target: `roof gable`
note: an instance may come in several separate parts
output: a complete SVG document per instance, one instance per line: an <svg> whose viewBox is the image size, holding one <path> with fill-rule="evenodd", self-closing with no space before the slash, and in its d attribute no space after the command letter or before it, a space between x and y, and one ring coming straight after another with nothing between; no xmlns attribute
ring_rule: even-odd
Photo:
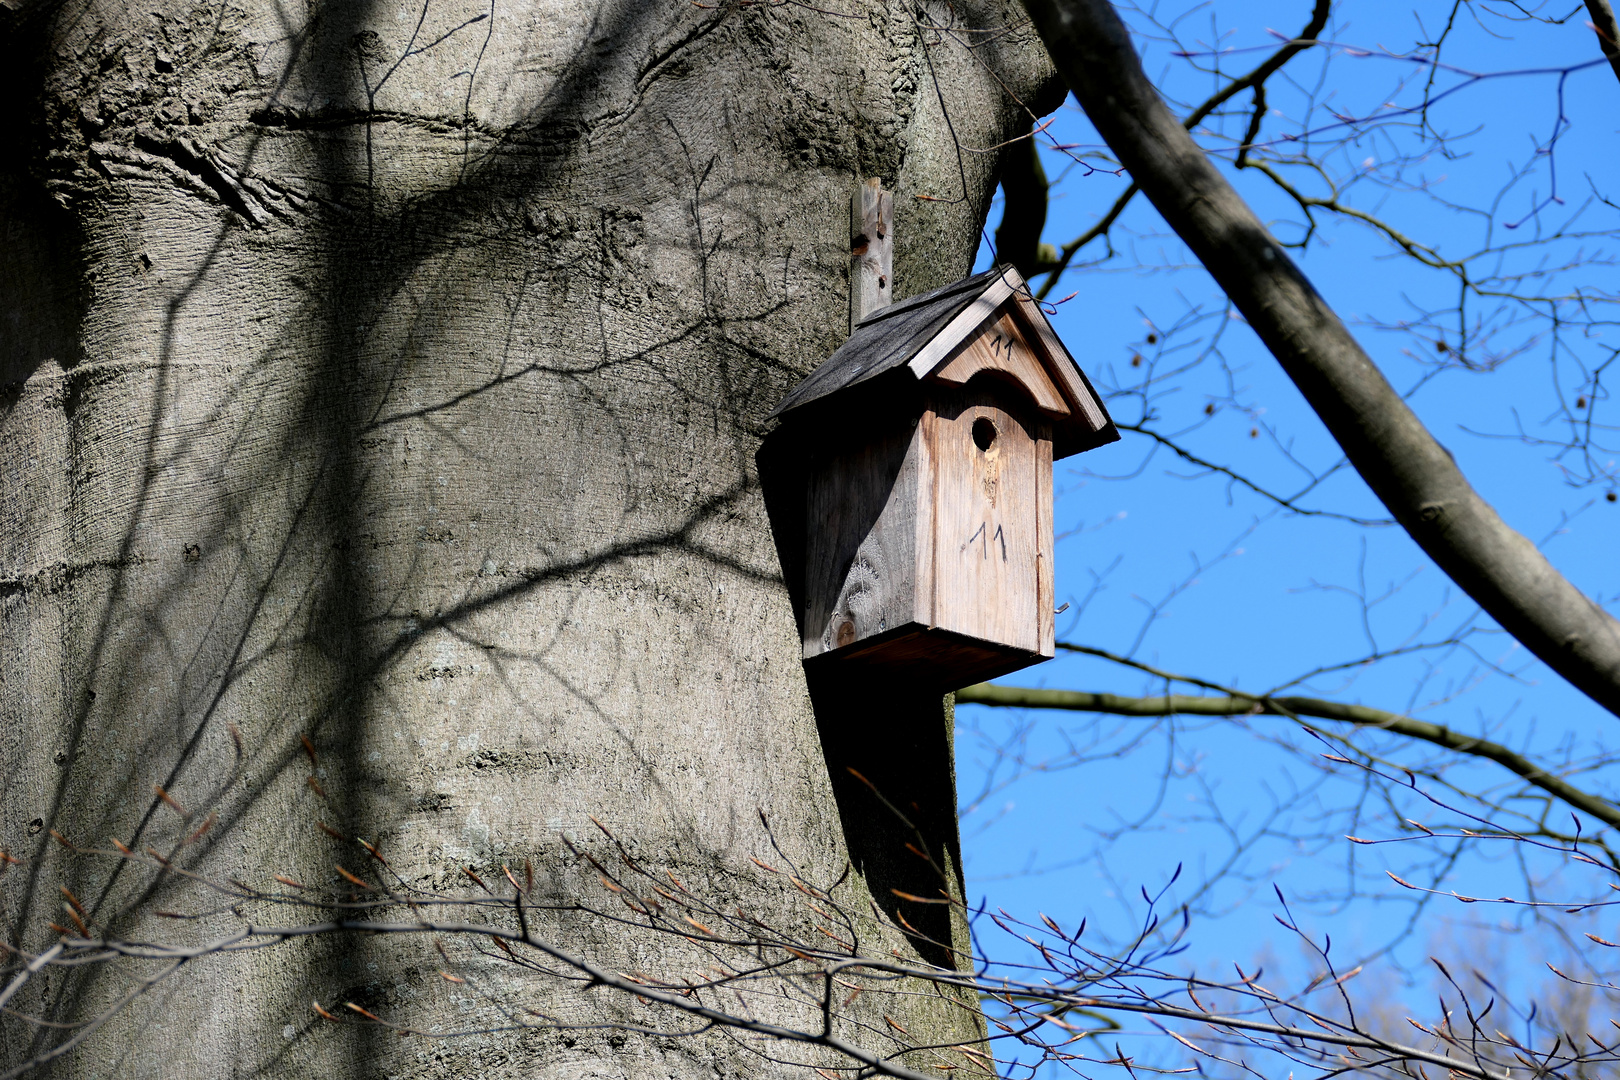
<svg viewBox="0 0 1620 1080"><path fill-rule="evenodd" d="M995 370L1021 383L1054 425L1054 454L1058 458L1119 439L1102 401L1050 326L1021 276L1011 266L1002 266L876 311L860 323L845 344L789 393L769 416L780 419L794 410L832 396L844 394L882 374L904 368L912 379L960 384L982 370ZM1033 356L971 359L960 347L991 321L1016 334Z"/></svg>
<svg viewBox="0 0 1620 1080"><path fill-rule="evenodd" d="M947 359L932 367L926 377L931 380L961 387L982 372L994 372L1020 385L1040 411L1055 419L1072 417L1073 410L1046 370L1013 314L1004 309L991 317L979 333L972 334Z"/></svg>

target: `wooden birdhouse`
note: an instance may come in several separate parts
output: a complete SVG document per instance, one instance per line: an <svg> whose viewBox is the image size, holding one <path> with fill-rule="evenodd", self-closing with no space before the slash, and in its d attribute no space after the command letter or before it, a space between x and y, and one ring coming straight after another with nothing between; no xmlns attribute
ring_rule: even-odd
<svg viewBox="0 0 1620 1080"><path fill-rule="evenodd" d="M1102 402L1056 335L1016 269L1002 267L878 310L858 323L848 341L786 397L776 410L803 494L802 559L794 559L804 664L880 668L943 690L959 687L1049 659L1054 654L1052 461L1119 439Z"/></svg>

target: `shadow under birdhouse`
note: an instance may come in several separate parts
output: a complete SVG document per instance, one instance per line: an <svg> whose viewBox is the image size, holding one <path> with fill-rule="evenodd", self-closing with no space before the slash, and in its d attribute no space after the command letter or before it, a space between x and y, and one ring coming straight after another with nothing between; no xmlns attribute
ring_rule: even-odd
<svg viewBox="0 0 1620 1080"><path fill-rule="evenodd" d="M757 458L768 513L799 631L802 659L850 849L881 904L896 905L895 891L929 898L961 890L948 710L940 708L944 693L1040 662L1054 655L1052 461L1119 439L1098 395L1052 329L1016 269L1000 267L879 310L858 323L848 341L785 398L771 415L781 423L766 439ZM958 935L945 904L907 910L929 960L954 967L944 944ZM895 828L882 828L884 800Z"/></svg>

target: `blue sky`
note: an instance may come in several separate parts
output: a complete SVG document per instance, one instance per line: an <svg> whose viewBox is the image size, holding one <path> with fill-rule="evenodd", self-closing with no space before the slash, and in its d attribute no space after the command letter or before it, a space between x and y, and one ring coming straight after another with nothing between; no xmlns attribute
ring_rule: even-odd
<svg viewBox="0 0 1620 1080"><path fill-rule="evenodd" d="M1478 314L1498 335L1456 365L1457 319L1424 318L1459 295L1454 277L1416 264L1363 222L1325 214L1300 264L1479 490L1571 580L1612 609L1620 591L1620 505L1607 502L1615 464L1602 450L1590 461L1512 436L1564 441L1583 397L1595 421L1613 423L1612 402L1588 377L1617 346L1613 231L1620 213L1595 197L1613 197L1620 86L1603 62L1561 76L1557 69L1601 59L1582 12L1559 25L1464 15L1448 36L1435 86L1458 88L1430 110L1430 127L1450 135L1450 155L1423 148L1405 107L1434 69L1395 57L1439 33L1396 5L1342 6L1326 35L1337 45L1300 56L1270 88L1265 137L1304 130L1346 189L1345 200L1453 260L1497 242L1520 245L1474 267L1522 275L1513 287L1545 296L1590 293L1584 314L1569 302ZM1287 968L1298 951L1275 924L1275 884L1343 954L1398 943L1392 958L1415 970L1433 949L1482 950L1479 927L1522 926L1522 912L1437 904L1411 929L1411 897L1381 873L1431 866L1432 850L1404 844L1354 849L1342 833L1394 836L1394 817L1376 806L1352 815L1365 773L1278 748L1271 739L1300 739L1277 719L1160 725L964 707L959 710L958 762L969 892L995 906L1124 933L1141 911L1139 887L1157 888L1185 864L1173 896L1186 900L1231 857L1237 838L1263 833L1234 863L1240 874L1202 897L1187 963L1200 967L1269 956ZM1121 443L1058 464L1058 559L1059 637L1251 691L1265 691L1320 667L1477 628L1464 648L1434 649L1308 680L1292 691L1404 712L1538 753L1577 758L1609 742L1615 721L1495 630L1396 527L1370 527L1329 516L1299 516L1128 434ZM1123 423L1142 420L1144 379L1153 381L1151 427L1274 491L1290 493L1337 462L1337 448L1280 370L1146 203L1138 199L1116 226L1117 258L1065 276L1054 324ZM1221 69L1244 72L1306 21L1304 5L1197 6L1177 25L1179 47L1141 15L1133 17L1148 72L1184 110L1219 84L1204 72L1213 59L1172 54L1222 51ZM1098 138L1070 100L1049 129L1043 159L1054 186L1045 239L1060 244L1085 231L1125 186L1125 179L1073 163L1098 150ZM1444 887L1492 895L1536 887L1586 896L1606 889L1609 879L1499 845L1463 853ZM1163 683L1096 659L1063 656L1000 681L1132 694L1163 692ZM1234 183L1285 243L1302 236L1300 211L1263 175L1227 168ZM1359 478L1343 468L1313 489L1302 504L1355 518L1386 516ZM981 801L995 751L1023 723L1030 774ZM1517 936L1501 961L1523 974L1544 939ZM1392 123L1354 140L1331 114L1364 117L1384 113ZM1504 773L1470 765L1447 775L1466 788L1501 784ZM1240 115L1199 135L1208 148L1229 146L1247 118ZM1614 771L1600 770L1583 781L1612 797ZM1545 313L1591 323L1553 335ZM1313 195L1326 190L1300 168L1283 171ZM1043 773L1080 746L1085 762Z"/></svg>

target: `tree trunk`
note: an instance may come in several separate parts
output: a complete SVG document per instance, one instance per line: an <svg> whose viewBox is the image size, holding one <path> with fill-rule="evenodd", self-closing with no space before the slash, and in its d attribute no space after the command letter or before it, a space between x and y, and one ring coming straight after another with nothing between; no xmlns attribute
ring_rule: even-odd
<svg viewBox="0 0 1620 1080"><path fill-rule="evenodd" d="M957 150L998 144L1029 122L1009 95L1055 104L1045 55L1029 31L989 39L974 56L900 5L857 7L858 20L801 7L624 3L482 6L112 4L93 1L3 13L12 118L4 188L0 537L2 847L42 859L0 881L12 943L39 948L66 883L101 922L132 936L176 931L149 909L203 910L197 889L45 843L54 828L72 843L170 847L214 812L219 820L179 861L262 885L277 873L318 886L382 873L348 837L375 843L413 886L459 891L464 867L533 866L557 903L598 890L562 844L601 845L593 815L641 859L720 895L783 908L747 860L774 859L759 813L806 878L831 881L853 854L857 884L881 901L915 877L900 830L845 770L880 752L922 810L936 851L955 857L947 726L937 699L870 704L808 690L754 466L764 416L846 333L849 196L858 177L878 176L897 191L898 294L922 291L968 272L993 182L994 157ZM495 1024L488 1002L438 979L428 942L373 939L290 945L200 965L125 1010L60 1070L82 1076L327 1076L766 1074L783 1070L735 1040L550 1030L433 1041L320 1022L309 1004L353 1002L403 1023ZM540 932L622 970L659 968L659 943L565 913L539 916ZM974 1037L967 1011L921 998L892 1012L921 1043ZM617 1003L548 982L524 1004L582 1024L624 1017ZM53 984L29 1007L89 1016L123 986L92 975ZM59 1037L4 1023L6 1064L27 1060ZM258 906L237 915L218 901L204 928L296 917ZM971 17L990 27L1018 20L992 2Z"/></svg>

